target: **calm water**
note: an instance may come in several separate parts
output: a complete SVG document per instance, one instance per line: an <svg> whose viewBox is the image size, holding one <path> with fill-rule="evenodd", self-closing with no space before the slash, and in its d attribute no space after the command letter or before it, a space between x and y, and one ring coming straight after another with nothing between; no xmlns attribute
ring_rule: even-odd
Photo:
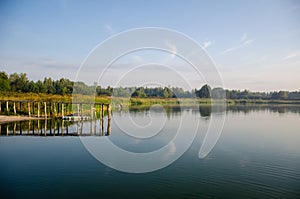
<svg viewBox="0 0 300 199"><path fill-rule="evenodd" d="M37 122L25 122L5 125L1 124L0 149L0 184L1 198L300 198L300 106L258 106L254 107L244 106L228 107L226 112L222 111L213 111L208 107L202 107L198 109L186 107L182 109L178 108L135 108L128 111L114 112L109 125L107 119L93 123L65 122L62 130L61 122L51 121L40 121L39 130ZM118 171L106 166L95 159L85 148L78 134L91 135L83 138L98 140L100 145L109 140L116 145L125 150L137 153L144 153L159 149L167 144L175 135L178 127L187 132L192 131L199 121L199 128L192 144L180 158L170 165L160 170L148 173L136 174ZM199 159L198 154L212 116L216 116L216 120L226 113L226 119L223 131L216 145L206 158ZM138 135L145 138L137 138L132 135ZM113 159L114 155L107 151ZM183 118L184 122L179 126Z"/></svg>

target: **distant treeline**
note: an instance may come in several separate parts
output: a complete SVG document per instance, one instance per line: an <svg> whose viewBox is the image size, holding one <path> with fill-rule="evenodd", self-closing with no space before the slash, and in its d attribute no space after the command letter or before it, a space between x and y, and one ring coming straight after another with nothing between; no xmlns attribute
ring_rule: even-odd
<svg viewBox="0 0 300 199"><path fill-rule="evenodd" d="M32 81L29 80L26 73L19 74L15 73L8 75L4 72L0 72L0 92L37 93L58 94L63 95L75 93L78 93L86 95L90 95L95 93L99 96L107 96L130 97L137 97L144 98L149 97L172 98L191 98L195 97L204 98L213 98L222 99L226 97L226 99L259 99L294 100L300 100L300 91L295 91L291 92L287 91L261 92L252 92L248 90L225 90L221 88L212 88L208 85L204 85L199 89L194 89L190 91L186 91L181 88L175 87L157 87L153 88L135 87L123 87L113 88L109 86L105 88L97 85L89 86L82 82L74 82L64 78L57 80L53 80L50 78L44 78L44 80Z"/></svg>

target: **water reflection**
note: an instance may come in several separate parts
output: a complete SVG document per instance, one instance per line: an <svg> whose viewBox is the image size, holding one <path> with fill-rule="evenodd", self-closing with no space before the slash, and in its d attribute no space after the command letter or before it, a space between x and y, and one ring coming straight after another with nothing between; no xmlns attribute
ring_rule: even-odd
<svg viewBox="0 0 300 199"><path fill-rule="evenodd" d="M230 105L226 107L222 106L215 105L213 109L211 105L188 106L176 106L162 105L162 106L168 117L180 115L182 111L190 111L190 110L195 114L200 114L201 117L209 118L210 117L212 113L219 114L221 114L225 112L230 113L230 112L237 113L235 112L247 114L251 112L263 111L267 111L275 113L283 114L284 113L295 113L299 114L300 112L300 106L298 105ZM128 111L134 115L137 115L141 113L144 114L144 113L149 111L151 107L152 106L131 106ZM153 111L157 111L154 108ZM162 111L158 109L157 110L158 111Z"/></svg>
<svg viewBox="0 0 300 199"><path fill-rule="evenodd" d="M2 124L0 124L0 135L3 136L19 135L28 136L106 136L110 135L111 131L111 124L110 119L104 118L85 121L84 120L72 121L68 121L57 119L51 118L53 119L43 119L23 121L13 122Z"/></svg>
<svg viewBox="0 0 300 199"><path fill-rule="evenodd" d="M237 105L233 106L227 106L227 111L230 112L238 112L247 114L248 113L252 112L265 111L269 111L269 112L282 114L283 113L295 113L299 114L300 112L300 106L298 105Z"/></svg>
<svg viewBox="0 0 300 199"><path fill-rule="evenodd" d="M0 124L0 135L17 135L46 136L102 136L111 134L111 119L107 117L104 118L84 121L82 120L74 121L70 121L58 119L44 119L25 121L13 122L4 124ZM241 113L248 114L252 112L259 112L259 111L276 113L280 114L289 113L293 113L300 114L300 105L237 105L224 107L222 106L215 106L212 110L212 106L208 105L192 106L173 106L163 105L156 108L152 106L133 106L129 107L129 110L118 110L112 113L122 118L122 112L124 113L123 117L129 117L125 112L129 112L133 116L147 115L150 111L160 113L165 112L168 119L179 116L184 112L190 112L195 115L199 115L206 120L210 119L212 114L237 113Z"/></svg>

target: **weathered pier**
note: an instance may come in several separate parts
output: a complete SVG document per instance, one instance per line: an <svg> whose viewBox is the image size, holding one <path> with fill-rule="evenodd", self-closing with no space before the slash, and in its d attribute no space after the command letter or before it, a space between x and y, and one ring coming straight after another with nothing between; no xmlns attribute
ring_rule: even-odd
<svg viewBox="0 0 300 199"><path fill-rule="evenodd" d="M56 118L43 118L45 119L11 122L9 123L0 124L0 136L109 136L111 132L111 126L110 119L104 120L103 118L86 121L80 120L82 121L67 121Z"/></svg>
<svg viewBox="0 0 300 199"><path fill-rule="evenodd" d="M15 115L28 115L29 117L48 118L46 117L56 118L58 117L63 119L70 120L75 118L80 119L92 119L96 117L104 118L105 112L108 118L112 117L111 116L111 108L110 104L105 103L89 102L65 102L43 101L21 100L0 100L0 114Z"/></svg>

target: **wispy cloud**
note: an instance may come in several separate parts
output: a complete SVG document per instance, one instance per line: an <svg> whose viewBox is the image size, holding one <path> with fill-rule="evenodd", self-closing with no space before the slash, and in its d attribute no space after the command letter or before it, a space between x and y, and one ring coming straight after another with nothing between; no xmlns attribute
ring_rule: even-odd
<svg viewBox="0 0 300 199"><path fill-rule="evenodd" d="M208 40L210 41L205 41L203 44L203 48L206 49L212 45L213 43L214 45L214 41L212 41Z"/></svg>
<svg viewBox="0 0 300 199"><path fill-rule="evenodd" d="M166 57L162 59L160 63L165 64L169 63L173 60L174 60L175 57L178 51L176 45L175 45L167 40L164 42L166 46L166 48L169 52L167 56Z"/></svg>
<svg viewBox="0 0 300 199"><path fill-rule="evenodd" d="M247 38L247 33L244 33L240 40L240 42L244 42Z"/></svg>
<svg viewBox="0 0 300 199"><path fill-rule="evenodd" d="M177 53L177 49L176 45L173 44L168 41L165 42L165 43L168 48L168 50L170 50L172 54L171 55L172 58L174 58Z"/></svg>
<svg viewBox="0 0 300 199"><path fill-rule="evenodd" d="M138 55L134 55L133 54L132 59L134 62L135 63L142 63L146 61L143 59L144 58Z"/></svg>
<svg viewBox="0 0 300 199"><path fill-rule="evenodd" d="M115 34L115 32L111 25L105 25L104 27L107 32L109 32L110 36L111 35Z"/></svg>
<svg viewBox="0 0 300 199"><path fill-rule="evenodd" d="M225 54L229 52L235 51L237 50L248 46L254 42L254 39L249 39L246 33L245 33L241 36L239 44L226 49L219 54Z"/></svg>
<svg viewBox="0 0 300 199"><path fill-rule="evenodd" d="M292 52L285 56L283 59L284 60L293 59L291 58L299 57L300 55L300 51L294 51L296 52Z"/></svg>

